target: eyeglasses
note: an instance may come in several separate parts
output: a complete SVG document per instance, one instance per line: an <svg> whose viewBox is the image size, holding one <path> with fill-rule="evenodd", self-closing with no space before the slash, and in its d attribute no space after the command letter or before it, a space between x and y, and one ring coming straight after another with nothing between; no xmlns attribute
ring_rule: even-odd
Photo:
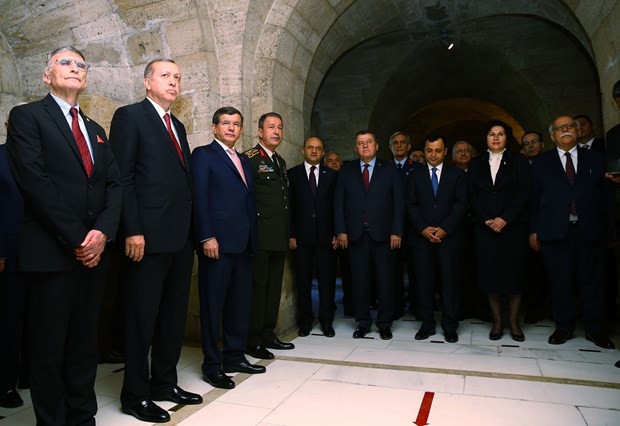
<svg viewBox="0 0 620 426"><path fill-rule="evenodd" d="M534 139L530 141L526 141L522 142L522 146L525 147L538 143L543 142L539 139Z"/></svg>
<svg viewBox="0 0 620 426"><path fill-rule="evenodd" d="M457 154L470 153L471 151L471 149L467 148L460 148L462 149L457 149L456 152Z"/></svg>
<svg viewBox="0 0 620 426"><path fill-rule="evenodd" d="M571 122L569 123L561 124L553 126L553 130L556 131L561 131L566 130L573 129L577 127L577 123L575 122Z"/></svg>
<svg viewBox="0 0 620 426"><path fill-rule="evenodd" d="M85 72L89 70L90 66L91 65L86 62L82 61L68 58L57 58L50 66L50 68L57 64L58 64L63 67L70 67L73 63L79 69Z"/></svg>

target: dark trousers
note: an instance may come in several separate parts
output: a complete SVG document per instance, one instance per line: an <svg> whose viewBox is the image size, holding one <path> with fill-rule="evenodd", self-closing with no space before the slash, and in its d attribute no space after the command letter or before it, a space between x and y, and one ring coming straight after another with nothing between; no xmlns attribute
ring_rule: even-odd
<svg viewBox="0 0 620 426"><path fill-rule="evenodd" d="M404 314L406 306L404 278L404 270L405 252L406 242L404 237L401 242L401 247L392 251L392 255L394 263L393 268L393 282L394 288L393 292L394 296L394 313L399 317Z"/></svg>
<svg viewBox="0 0 620 426"><path fill-rule="evenodd" d="M200 312L202 346L204 357L202 368L203 374L210 374L222 369L222 366L234 364L244 361L249 324L252 283L251 254L247 251L244 253L236 254L220 253L217 260L208 258L203 254L199 253L199 278ZM222 352L217 348L221 329L223 336L223 348Z"/></svg>
<svg viewBox="0 0 620 426"><path fill-rule="evenodd" d="M427 247L421 248L413 248L414 263L419 266L415 272L418 310L422 318L422 328L428 330L435 331L436 322L434 316L434 299L435 291L434 286L436 279L436 271L439 271L442 297L442 317L441 326L444 331L456 331L458 324L459 288L460 266L460 249L445 247L440 244L431 244Z"/></svg>
<svg viewBox="0 0 620 426"><path fill-rule="evenodd" d="M376 323L378 328L390 327L393 319L393 258L389 241L382 242L374 241L366 230L358 240L349 242L349 251L352 271L353 285L353 292L356 320L360 327L370 328L372 324L372 318L370 313L372 281L372 272L374 268L378 298L378 309Z"/></svg>
<svg viewBox="0 0 620 426"><path fill-rule="evenodd" d="M348 316L353 316L354 314L353 296L351 272L350 259L348 249L337 248L336 252L336 256L338 263L338 268L340 273L342 290L343 296L342 301L344 314Z"/></svg>
<svg viewBox="0 0 620 426"><path fill-rule="evenodd" d="M573 296L576 283L580 294L582 305L582 322L586 333L598 333L603 331L606 248L604 243L586 240L582 238L579 224L569 226L568 236L564 240L540 242L543 258L551 286L551 295L554 319L557 329L571 332L575 330L575 310Z"/></svg>
<svg viewBox="0 0 620 426"><path fill-rule="evenodd" d="M23 328L26 312L26 304L27 288L25 275L16 271L6 270L0 273L0 338L2 342L0 346L0 393L10 390L15 388L19 377L23 372L20 361L24 356L21 349L25 345L21 337L28 334L23 332Z"/></svg>
<svg viewBox="0 0 620 426"><path fill-rule="evenodd" d="M141 262L135 262L125 259L127 278L126 301L126 321L125 366L123 387L121 393L121 402L124 407L130 407L145 399L149 399L151 392L167 392L177 384L177 376L176 365L180 356L185 329L190 283L194 257L191 243L189 238L184 247L176 253L145 254ZM148 361L149 349L151 350L150 375Z"/></svg>
<svg viewBox="0 0 620 426"><path fill-rule="evenodd" d="M545 317L547 313L546 303L549 296L549 285L541 252L536 252L530 249L528 252L528 281L525 294L527 298L527 315L537 320Z"/></svg>
<svg viewBox="0 0 620 426"><path fill-rule="evenodd" d="M106 261L94 269L82 267L67 272L29 273L29 279L31 284L29 302L29 329L31 353L30 390L38 425L95 425L94 417L97 411L97 402L94 389L97 367L97 325L105 282L104 266Z"/></svg>
<svg viewBox="0 0 620 426"><path fill-rule="evenodd" d="M286 251L279 251L257 250L252 259L252 282L253 280L250 321L247 345L252 346L261 345L276 339L275 330L279 311L284 265L286 258Z"/></svg>
<svg viewBox="0 0 620 426"><path fill-rule="evenodd" d="M316 269L319 294L319 307L318 316L321 324L332 324L335 310L335 287L334 254L331 245L321 246L316 245L298 245L294 252L296 266L297 298L299 317L298 323L300 328L311 328L314 320L312 305L312 285L313 273Z"/></svg>

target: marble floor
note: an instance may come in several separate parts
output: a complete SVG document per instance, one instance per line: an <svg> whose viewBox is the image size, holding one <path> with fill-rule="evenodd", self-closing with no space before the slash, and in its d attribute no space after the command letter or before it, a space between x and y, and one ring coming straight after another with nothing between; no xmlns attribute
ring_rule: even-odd
<svg viewBox="0 0 620 426"><path fill-rule="evenodd" d="M171 412L171 424L186 426L211 425L422 425L443 426L466 425L504 425L587 426L620 425L620 369L613 366L620 358L620 351L600 349L584 338L582 332L577 332L575 338L560 346L548 345L547 339L554 326L548 321L524 327L526 342L515 343L508 334L498 341L488 340L489 325L474 319L460 322L458 344L445 343L441 330L427 341L414 341L414 335L421 324L407 317L393 323L393 340L383 342L375 329L364 339L354 340L351 336L355 326L353 319L338 315L335 321L336 338L323 337L317 326L308 337L287 336L297 345L293 351L275 351L276 360L259 362L267 367L266 374L254 375L238 374L233 378L237 385L233 390L215 389L200 379L201 349L185 346L178 366L180 387L204 395L204 404L197 406L178 406L164 402L160 405ZM118 398L122 382L122 365L99 365L96 385L99 407L96 422L104 426L137 426L146 424L122 413ZM0 425L35 425L29 391L19 390L26 404L18 409L0 409ZM620 348L620 337L617 332L612 338Z"/></svg>

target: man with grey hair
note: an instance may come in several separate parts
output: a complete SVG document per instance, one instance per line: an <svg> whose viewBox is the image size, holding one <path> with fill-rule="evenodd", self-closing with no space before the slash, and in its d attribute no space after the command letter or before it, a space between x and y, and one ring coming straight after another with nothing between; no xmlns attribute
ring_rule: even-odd
<svg viewBox="0 0 620 426"><path fill-rule="evenodd" d="M179 404L198 404L202 402L201 396L181 389L177 384L176 365L180 356L184 333L194 255L193 194L191 179L190 154L185 127L170 111L170 107L180 94L181 70L172 59L157 59L147 64L144 74L146 97L142 102L119 108L112 119L110 137L115 156L119 164L124 192L119 237L123 239L125 256L123 260L126 283L126 319L125 370L121 399L122 411L141 420L156 423L170 421L169 413L152 401L169 401ZM149 350L151 355L151 367L149 370Z"/></svg>
<svg viewBox="0 0 620 426"><path fill-rule="evenodd" d="M551 285L552 305L556 330L548 339L549 344L562 344L573 337L575 329L575 312L573 300L573 289L578 286L581 300L583 325L586 339L600 347L612 349L616 346L607 338L603 327L606 247L607 233L607 199L608 189L605 177L605 157L594 150L577 149L579 130L579 123L570 116L558 116L548 129L556 148L543 153L531 166L532 181L530 207L530 247L536 251L541 251Z"/></svg>
<svg viewBox="0 0 620 426"><path fill-rule="evenodd" d="M455 165L467 172L470 163L473 156L473 149L471 145L466 141L461 140L455 143L452 149L452 159Z"/></svg>
<svg viewBox="0 0 620 426"><path fill-rule="evenodd" d="M10 115L7 142L11 168L25 201L24 216L19 251L19 269L26 273L30 284L28 320L31 358L30 390L38 425L95 424L97 402L94 389L97 367L97 326L109 257L106 243L115 236L119 221L122 193L118 170L103 128L82 113L78 100L79 95L86 88L89 65L80 51L72 47L61 47L50 54L42 77L51 92L41 100L13 108Z"/></svg>

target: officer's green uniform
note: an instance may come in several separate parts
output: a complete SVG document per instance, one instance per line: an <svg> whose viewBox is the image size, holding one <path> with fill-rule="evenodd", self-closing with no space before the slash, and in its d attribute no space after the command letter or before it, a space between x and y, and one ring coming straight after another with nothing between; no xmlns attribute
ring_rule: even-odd
<svg viewBox="0 0 620 426"><path fill-rule="evenodd" d="M253 275L252 304L248 339L247 343L248 347L265 344L273 341L276 337L274 330L277 322L280 300L284 266L288 244L288 178L286 174L286 164L283 158L276 153L278 166L276 166L265 150L258 144L253 148L248 150L244 153L250 160L255 185L257 220L257 251L252 260Z"/></svg>

